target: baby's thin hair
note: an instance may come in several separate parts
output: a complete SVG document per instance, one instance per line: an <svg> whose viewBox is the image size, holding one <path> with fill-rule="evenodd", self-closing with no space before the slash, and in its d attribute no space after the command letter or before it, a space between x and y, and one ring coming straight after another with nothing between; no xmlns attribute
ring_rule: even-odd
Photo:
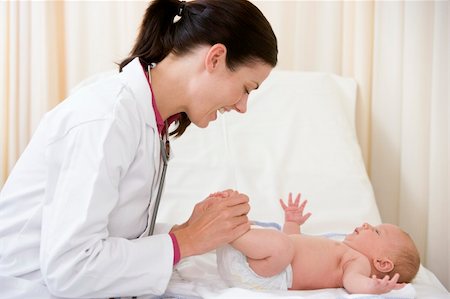
<svg viewBox="0 0 450 299"><path fill-rule="evenodd" d="M412 281L416 275L419 269L420 265L420 255L418 250L412 238L408 233L404 232L409 244L406 247L398 248L394 254L394 267L392 271L387 273L391 278L397 272L400 276L398 282L403 283L408 283Z"/></svg>

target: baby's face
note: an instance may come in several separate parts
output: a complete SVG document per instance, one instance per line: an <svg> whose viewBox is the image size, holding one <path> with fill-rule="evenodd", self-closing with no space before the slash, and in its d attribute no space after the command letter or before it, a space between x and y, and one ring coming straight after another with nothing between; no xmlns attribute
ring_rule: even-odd
<svg viewBox="0 0 450 299"><path fill-rule="evenodd" d="M373 226L365 222L362 226L355 228L352 234L347 235L344 241L345 244L370 258L379 258L388 256L394 247L395 248L406 245L406 240L405 235L399 227L391 224L382 224L377 226Z"/></svg>

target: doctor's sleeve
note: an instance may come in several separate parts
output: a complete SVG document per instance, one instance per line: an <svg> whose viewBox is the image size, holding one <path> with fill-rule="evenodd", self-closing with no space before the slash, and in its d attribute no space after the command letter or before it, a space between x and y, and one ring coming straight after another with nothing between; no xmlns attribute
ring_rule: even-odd
<svg viewBox="0 0 450 299"><path fill-rule="evenodd" d="M132 152L138 141L138 137L134 135L133 119L105 118L86 122L69 129L65 134L49 141L47 148L47 156L50 164L43 215L40 260L42 274L50 292L56 296L83 298L161 294L165 291L172 272L173 254L173 247L171 239L167 234L131 240L125 238L111 237L108 230L108 221L111 211L116 207L119 197L118 183L122 173L126 171L133 158ZM116 164L111 167L112 160Z"/></svg>

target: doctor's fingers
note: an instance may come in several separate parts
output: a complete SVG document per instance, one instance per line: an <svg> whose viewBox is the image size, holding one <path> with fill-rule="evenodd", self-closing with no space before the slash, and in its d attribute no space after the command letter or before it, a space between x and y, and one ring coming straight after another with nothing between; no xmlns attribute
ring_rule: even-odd
<svg viewBox="0 0 450 299"><path fill-rule="evenodd" d="M232 189L228 189L224 190L220 192L218 192L224 195L226 195L226 197L235 196L233 195L237 195L240 194L236 191Z"/></svg>
<svg viewBox="0 0 450 299"><path fill-rule="evenodd" d="M226 189L226 190L214 192L214 193L209 194L207 198L206 199L213 197L226 198L230 196L236 195L240 194L238 192L232 189Z"/></svg>
<svg viewBox="0 0 450 299"><path fill-rule="evenodd" d="M248 204L249 202L249 197L246 195L241 193L237 193L236 191L236 193L231 195L227 198L222 200L221 203L222 205L230 207L242 204Z"/></svg>
<svg viewBox="0 0 450 299"><path fill-rule="evenodd" d="M205 252L204 250L210 250L229 242L245 231L247 226L249 229L250 225L247 216L243 215L235 217L221 217L219 211L212 211L198 218L189 225L190 234L190 241L195 240L194 244L199 245L198 251Z"/></svg>
<svg viewBox="0 0 450 299"><path fill-rule="evenodd" d="M248 202L249 202L248 196L247 196L243 194L239 194L235 195L231 195L230 197L223 198L219 197L211 197L206 199L200 203L199 204L203 210L203 211L214 210L221 210L225 209L229 207L244 205L248 206Z"/></svg>
<svg viewBox="0 0 450 299"><path fill-rule="evenodd" d="M208 198L204 200L200 202L199 202L195 205L190 217L188 220L188 222L190 222L194 221L203 215L209 212L207 211L216 204L213 202L216 200L218 200L218 198Z"/></svg>
<svg viewBox="0 0 450 299"><path fill-rule="evenodd" d="M250 210L250 206L247 204L239 204L239 205L224 207L219 210L219 217L221 217L225 219L247 215Z"/></svg>
<svg viewBox="0 0 450 299"><path fill-rule="evenodd" d="M234 195L238 194L237 192L231 189L226 189L226 190L215 192L210 194L207 198L212 197L226 198L232 195Z"/></svg>
<svg viewBox="0 0 450 299"><path fill-rule="evenodd" d="M246 215L221 220L217 218L214 224L217 233L214 234L214 236L217 240L219 244L217 245L220 246L229 243L233 241L245 233L250 229L250 223Z"/></svg>
<svg viewBox="0 0 450 299"><path fill-rule="evenodd" d="M239 224L234 227L230 232L229 238L227 239L227 243L229 243L235 240L240 237L244 234L250 230L250 223L247 218L247 221L239 222ZM240 217L245 217L245 218L240 219L241 221L246 219L245 215Z"/></svg>
<svg viewBox="0 0 450 299"><path fill-rule="evenodd" d="M245 216L241 216L240 219L234 219L234 224L229 227L230 228L224 229L222 230L221 235L225 238L221 241L224 242L220 245L228 244L234 241L249 231L250 231L251 225L247 218Z"/></svg>
<svg viewBox="0 0 450 299"><path fill-rule="evenodd" d="M214 197L209 197L200 202L198 202L195 206L194 210L195 210L198 212L204 212L213 208L223 201L227 200L227 198L215 196L216 197L212 196Z"/></svg>

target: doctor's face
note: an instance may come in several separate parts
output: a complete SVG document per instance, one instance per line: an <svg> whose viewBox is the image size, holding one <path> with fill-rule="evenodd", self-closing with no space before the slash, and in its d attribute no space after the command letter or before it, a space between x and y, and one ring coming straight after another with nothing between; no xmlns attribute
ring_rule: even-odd
<svg viewBox="0 0 450 299"><path fill-rule="evenodd" d="M191 108L187 113L192 123L201 128L207 127L210 122L217 119L217 113L222 112L228 112L234 110L240 113L245 113L247 109L247 102L250 92L257 89L267 77L272 69L270 65L258 61L235 68L235 70L231 70L227 67L218 70L199 81L197 91L196 98Z"/></svg>

